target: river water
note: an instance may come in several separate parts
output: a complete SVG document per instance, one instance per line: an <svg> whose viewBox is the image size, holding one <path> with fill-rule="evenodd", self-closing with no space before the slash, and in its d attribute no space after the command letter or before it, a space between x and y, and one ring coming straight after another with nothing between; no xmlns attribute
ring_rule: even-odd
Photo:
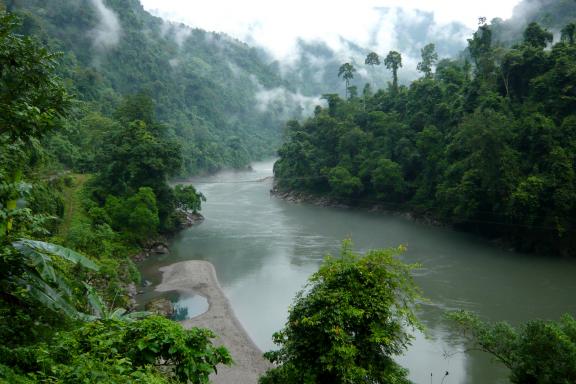
<svg viewBox="0 0 576 384"><path fill-rule="evenodd" d="M506 383L506 370L487 356L477 352L466 352L443 318L444 311L455 309L472 310L488 320L505 320L514 324L534 318L557 319L564 313L576 314L576 261L548 258L505 251L480 238L448 229L421 224L397 215L346 209L328 208L286 202L270 195L273 161L255 163L251 171L225 172L191 181L208 198L201 211L207 219L201 224L182 232L171 241L171 254L148 260L140 266L144 277L157 284L159 277L157 268L181 260L201 259L209 261L215 265L220 282L242 324L258 346L264 351L274 348L270 336L283 326L289 306L295 294L317 269L325 254L337 255L342 239L351 237L357 250L389 247L404 244L408 249L402 259L408 263L418 262L424 266L414 276L429 302L420 308L418 315L427 329L426 335L416 334L412 346L398 361L410 370L410 378L417 383L452 384L459 383ZM180 305L184 305L191 297L182 297Z"/></svg>

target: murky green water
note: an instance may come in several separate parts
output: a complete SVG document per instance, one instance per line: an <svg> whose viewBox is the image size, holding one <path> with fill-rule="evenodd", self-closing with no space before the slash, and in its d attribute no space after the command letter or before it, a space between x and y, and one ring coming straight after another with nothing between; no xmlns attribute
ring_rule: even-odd
<svg viewBox="0 0 576 384"><path fill-rule="evenodd" d="M180 233L171 244L172 254L145 262L141 267L145 276L153 281L158 278L156 268L179 260L195 259L208 260L215 265L219 279L238 317L257 345L264 350L272 349L271 334L282 327L292 298L318 266L326 253L337 254L342 238L351 237L357 249L364 250L405 244L409 249L404 257L406 262L419 262L425 267L414 277L430 303L422 307L419 316L428 329L428 338L418 334L409 352L398 360L411 371L411 379L417 383L431 383L440 384L447 370L444 384L463 383L505 383L506 371L483 354L466 354L442 317L446 310L460 308L475 311L487 319L506 320L516 323L533 318L557 319L564 313L576 314L576 261L555 259L506 252L481 239L444 228L432 227L393 215L289 203L270 196L271 179L261 180L272 175L272 161L253 164L254 171L225 172L195 180L194 184L209 199L202 210L207 220L200 225Z"/></svg>

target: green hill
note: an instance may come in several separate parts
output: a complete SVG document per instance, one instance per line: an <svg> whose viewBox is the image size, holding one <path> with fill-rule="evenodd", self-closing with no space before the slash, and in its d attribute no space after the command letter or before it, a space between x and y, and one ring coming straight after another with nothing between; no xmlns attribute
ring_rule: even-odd
<svg viewBox="0 0 576 384"><path fill-rule="evenodd" d="M141 93L148 95L155 102L157 118L168 127L172 135L183 145L184 167L182 174L212 171L225 166L240 167L247 165L250 160L273 153L279 142L282 119L293 115L279 107L271 111L258 107L258 92L284 86L275 68L269 65L259 51L225 35L169 23L146 12L137 0L16 0L5 2L8 9L24 17L21 33L38 37L52 49L63 53L61 73L74 94L87 103L84 107L107 116L112 115L122 96ZM68 161L69 167L80 162L90 169L91 148L80 148L80 161ZM59 142L59 148L66 146Z"/></svg>

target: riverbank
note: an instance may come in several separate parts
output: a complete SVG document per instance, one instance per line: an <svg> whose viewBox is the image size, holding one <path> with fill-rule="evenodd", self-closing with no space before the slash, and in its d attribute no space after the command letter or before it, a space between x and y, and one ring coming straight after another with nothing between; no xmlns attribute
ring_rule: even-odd
<svg viewBox="0 0 576 384"><path fill-rule="evenodd" d="M217 278L214 266L210 262L194 260L181 262L161 268L162 276L162 283L155 288L159 292L176 291L187 293L201 294L206 297L209 303L208 311L192 319L185 320L181 322L185 328L200 327L211 329L217 336L215 343L226 347L231 354L235 364L230 367L218 366L218 373L211 376L211 382L215 384L254 384L258 382L258 378L271 366L263 357L261 352L248 335L236 317L228 300L221 288Z"/></svg>
<svg viewBox="0 0 576 384"><path fill-rule="evenodd" d="M285 201L293 203L304 203L323 207L327 207L349 209L360 209L371 212L380 212L389 215L394 215L425 224L441 227L448 226L430 215L415 212L408 210L396 209L391 209L377 202L373 203L362 201L356 201L352 204L324 195L315 194L308 192L289 190L279 190L276 184L274 187L270 190L270 194Z"/></svg>

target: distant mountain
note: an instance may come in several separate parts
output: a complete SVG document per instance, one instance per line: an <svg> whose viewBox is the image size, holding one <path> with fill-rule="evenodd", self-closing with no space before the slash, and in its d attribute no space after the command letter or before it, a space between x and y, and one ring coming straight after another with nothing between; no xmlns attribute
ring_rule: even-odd
<svg viewBox="0 0 576 384"><path fill-rule="evenodd" d="M371 27L369 43L365 47L340 36L338 47L330 47L325 41L298 39L295 52L286 63L277 63L279 69L282 73L285 80L299 91L308 96L329 93L337 93L344 94L344 82L337 76L340 65L346 62L353 64L357 70L350 84L357 87L360 92L366 83L370 83L373 88L384 88L392 78L391 73L382 65L371 69L363 63L367 54L374 50L383 59L391 49L402 53L403 66L399 74L400 82L406 83L420 76L415 67L420 60L420 49L429 43L434 43L440 57L455 57L466 47L466 39L472 31L462 24L456 22L440 26L435 20L433 13L417 10L407 11L400 8L391 8L383 7L378 9L379 22ZM386 49L378 48L386 45Z"/></svg>

